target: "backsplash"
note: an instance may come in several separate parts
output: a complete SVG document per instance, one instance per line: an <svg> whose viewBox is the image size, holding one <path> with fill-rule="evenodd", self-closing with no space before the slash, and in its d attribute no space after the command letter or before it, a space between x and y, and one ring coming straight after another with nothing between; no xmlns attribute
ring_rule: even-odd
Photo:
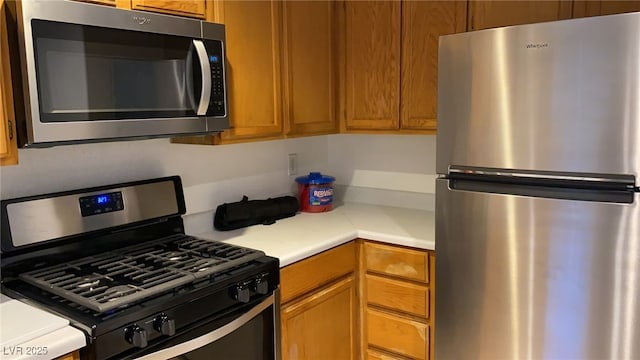
<svg viewBox="0 0 640 360"><path fill-rule="evenodd" d="M336 177L335 192L338 200L384 205L405 207L426 210L433 210L435 201L435 166L436 136L422 135L379 135L357 134L339 134L329 136L328 145L328 160L330 174Z"/></svg>
<svg viewBox="0 0 640 360"><path fill-rule="evenodd" d="M319 171L336 177L335 192L336 202L350 201L424 209L433 209L433 181L435 170L435 137L419 135L368 135L341 134L216 146L173 144L164 139L60 146L46 149L19 149L20 165L0 168L0 197L4 199L178 174L182 177L187 207L185 225L189 233L199 233L211 230L213 213L217 205L227 202L239 201L243 195L256 199L295 194L295 177L312 171ZM287 176L288 155L296 152L298 161L298 175Z"/></svg>

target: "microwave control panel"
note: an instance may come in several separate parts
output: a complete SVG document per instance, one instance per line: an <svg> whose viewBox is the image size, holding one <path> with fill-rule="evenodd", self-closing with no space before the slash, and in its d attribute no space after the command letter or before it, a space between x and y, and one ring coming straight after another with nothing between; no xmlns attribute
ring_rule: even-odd
<svg viewBox="0 0 640 360"><path fill-rule="evenodd" d="M211 81L212 87L207 116L226 116L225 91L226 91L225 82L224 60L223 45L221 41L215 40L206 40L204 43L206 48L211 70Z"/></svg>

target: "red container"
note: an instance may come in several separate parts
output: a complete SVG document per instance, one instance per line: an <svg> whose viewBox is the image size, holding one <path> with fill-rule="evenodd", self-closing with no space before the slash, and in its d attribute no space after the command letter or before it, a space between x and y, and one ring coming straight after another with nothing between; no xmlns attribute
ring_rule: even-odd
<svg viewBox="0 0 640 360"><path fill-rule="evenodd" d="M300 205L300 210L304 212L310 212L315 213L320 212L324 212L332 210L333 196L333 184L336 178L324 175L318 172L312 172L307 176L302 176L295 179L298 184L298 197Z"/></svg>

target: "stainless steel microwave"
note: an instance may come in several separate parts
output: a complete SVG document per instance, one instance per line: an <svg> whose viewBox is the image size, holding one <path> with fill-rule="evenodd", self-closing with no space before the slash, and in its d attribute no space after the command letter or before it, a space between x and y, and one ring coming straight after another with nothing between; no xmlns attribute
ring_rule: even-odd
<svg viewBox="0 0 640 360"><path fill-rule="evenodd" d="M10 3L9 10L18 46L19 60L13 61L18 69L13 74L14 92L20 92L17 116L23 146L43 147L71 143L202 134L218 132L228 128L225 64L225 25L172 16L118 9L94 4L63 0L24 0Z"/></svg>

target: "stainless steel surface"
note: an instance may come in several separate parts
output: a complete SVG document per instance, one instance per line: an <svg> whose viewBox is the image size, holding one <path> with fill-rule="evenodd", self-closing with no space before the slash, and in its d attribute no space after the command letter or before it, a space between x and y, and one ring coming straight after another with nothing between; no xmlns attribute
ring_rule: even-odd
<svg viewBox="0 0 640 360"><path fill-rule="evenodd" d="M227 69L226 54L226 36L225 27L221 25L207 22L202 22L202 31L204 39L223 39L221 44L222 46L222 59L226 59L222 63L223 69ZM223 130L229 127L228 118L228 99L226 70L222 72L224 99L224 118L227 122ZM219 128L220 125L216 126L208 124L209 128ZM214 121L220 122L219 118L209 120L209 122Z"/></svg>
<svg viewBox="0 0 640 360"><path fill-rule="evenodd" d="M18 247L86 232L177 214L179 210L173 180L113 189L89 193L77 194L7 204L7 214L11 230L13 246ZM121 190L123 196L124 210L84 217L80 214L79 197L102 194Z"/></svg>
<svg viewBox="0 0 640 360"><path fill-rule="evenodd" d="M262 302L236 319L221 327L211 332L196 338L172 347L155 352L137 359L155 360L153 359L163 360L181 356L182 355L216 341L238 329L253 319L269 307L274 307L274 324L279 324L280 320L276 315L275 309L280 306L276 301L279 288L274 293ZM276 360L280 360L280 357L276 355Z"/></svg>
<svg viewBox="0 0 640 360"><path fill-rule="evenodd" d="M34 37L31 26L31 21L37 19L110 28L181 36L200 39L215 39L224 41L224 25L207 23L203 21L147 12L122 10L99 5L66 0L29 0L15 3L19 36L20 60L22 68L22 80L25 103L26 129L27 146L44 147L70 142L105 141L120 139L159 137L175 135L195 135L221 131L229 127L228 116L203 116L171 118L152 118L106 121L45 123L40 121L40 108L37 85L34 46Z"/></svg>
<svg viewBox="0 0 640 360"><path fill-rule="evenodd" d="M282 358L281 338L282 334L281 329L281 306L278 305L281 304L280 286L274 292L274 304L276 304L273 309L274 313L274 343L275 355L274 360L281 360Z"/></svg>
<svg viewBox="0 0 640 360"><path fill-rule="evenodd" d="M449 174L457 173L460 174L469 174L495 176L524 179L537 179L556 180L579 181L584 181L606 183L613 183L626 184L630 187L635 187L636 180L634 176L630 175L591 174L560 173L539 171L527 171L508 169L494 169L456 166L449 166Z"/></svg>
<svg viewBox="0 0 640 360"><path fill-rule="evenodd" d="M205 115L209 105L209 101L211 94L211 70L206 49L202 41L200 40L193 40L193 44L196 50L200 65L201 69L202 81L202 89L201 93L198 107L196 113L198 115Z"/></svg>
<svg viewBox="0 0 640 360"><path fill-rule="evenodd" d="M640 176L640 64L640 13L624 14L502 28L450 35L441 37L439 51L437 173L446 174L450 165L582 173L624 174Z"/></svg>
<svg viewBox="0 0 640 360"><path fill-rule="evenodd" d="M619 204L562 200L450 190L446 179L438 179L436 187L436 235L438 260L436 264L436 359L639 359L640 353L640 193L636 193L633 204Z"/></svg>
<svg viewBox="0 0 640 360"><path fill-rule="evenodd" d="M147 297L167 291L177 287L249 262L254 259L264 256L264 252L216 241L203 239L182 235L177 235L170 238L167 246L157 243L147 243L84 258L70 262L20 274L20 278L47 291L96 311L103 312L136 302Z"/></svg>

